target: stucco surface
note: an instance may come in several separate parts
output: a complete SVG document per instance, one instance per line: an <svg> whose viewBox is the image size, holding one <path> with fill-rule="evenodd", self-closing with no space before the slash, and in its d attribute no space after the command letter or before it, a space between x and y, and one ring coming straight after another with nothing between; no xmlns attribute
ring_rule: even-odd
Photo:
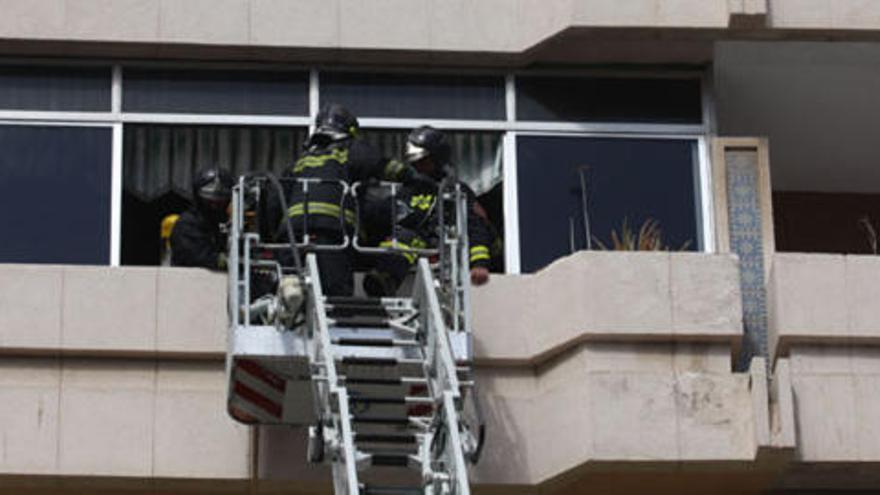
<svg viewBox="0 0 880 495"><path fill-rule="evenodd" d="M880 343L880 307L876 303L876 296L880 295L880 285L877 281L880 274L880 258L871 256L788 253L776 253L773 258L768 286L768 306L770 325L770 349L775 350L774 355L785 355L794 343L826 343L830 345L845 344L849 341L860 342L870 346Z"/></svg>
<svg viewBox="0 0 880 495"><path fill-rule="evenodd" d="M0 366L0 474L143 478L248 479L251 454L248 428L233 422L225 413L225 374L221 362L193 363L122 359L1 357Z"/></svg>
<svg viewBox="0 0 880 495"><path fill-rule="evenodd" d="M368 50L422 50L432 52L456 51L507 54L524 53L561 34L575 30L606 29L651 29L715 31L720 38L731 28L835 31L880 29L880 8L873 2L861 0L645 0L593 0L588 2L571 0L486 0L458 1L418 0L375 0L368 3L348 0L313 1L235 0L0 0L0 39L67 40L114 43L151 43L161 45L200 45Z"/></svg>
<svg viewBox="0 0 880 495"><path fill-rule="evenodd" d="M685 253L621 253L581 252L559 260L534 275L494 276L490 284L472 291L476 358L480 360L525 363L539 362L579 342L588 341L624 341L629 340L738 342L742 333L741 301L737 261L734 256Z"/></svg>
<svg viewBox="0 0 880 495"><path fill-rule="evenodd" d="M768 455L796 463L879 463L880 350L865 339L840 338L835 328L872 330L873 312L855 301L874 290L870 278L875 260L868 258L777 256L773 278L776 299L775 324L782 329L811 325L810 340L791 340L789 357L777 358L769 371L757 360L748 373L731 372L731 352L740 330L736 258L723 255L586 253L561 260L535 276L496 276L489 285L474 291L478 382L490 433L483 460L473 471L475 483L493 486L555 486L563 480L584 480L603 466L658 466L661 470L707 463L718 466L767 466ZM250 476L251 448L249 432L226 417L222 332L226 301L224 276L199 270L1 266L0 301L6 309L0 318L0 428L4 437L0 476L95 476L101 479L245 480ZM275 432L262 438L257 475L272 486L286 487L294 474L318 490L327 472L302 465L302 431L286 437ZM106 300L126 299L111 309L82 296L86 289ZM83 325L90 310L103 312L91 328ZM624 313L636 294L641 299L634 315ZM17 324L34 322L31 333L19 331ZM130 310L135 300L152 309ZM605 293L583 287L604 283ZM840 290L828 291L823 283L836 283ZM826 332L816 321L831 322ZM842 303L825 299L851 297Z"/></svg>

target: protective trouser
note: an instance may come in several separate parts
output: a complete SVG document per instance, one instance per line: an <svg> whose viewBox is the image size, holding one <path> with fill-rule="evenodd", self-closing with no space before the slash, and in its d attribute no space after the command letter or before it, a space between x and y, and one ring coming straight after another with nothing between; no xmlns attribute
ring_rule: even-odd
<svg viewBox="0 0 880 495"><path fill-rule="evenodd" d="M365 289L371 296L390 296L394 295L411 268L416 262L419 256L415 250L428 248L429 244L418 232L408 229L398 227L397 248L401 252L382 254L376 259L374 272L371 276L376 278L365 280ZM393 246L393 241L389 238L380 243L379 246L389 248Z"/></svg>
<svg viewBox="0 0 880 495"><path fill-rule="evenodd" d="M351 296L353 292L353 252L350 247L343 250L335 251L316 251L316 256L323 293L328 296ZM311 237L311 241L317 245L336 245L342 242L342 234L338 232L319 232L314 233Z"/></svg>

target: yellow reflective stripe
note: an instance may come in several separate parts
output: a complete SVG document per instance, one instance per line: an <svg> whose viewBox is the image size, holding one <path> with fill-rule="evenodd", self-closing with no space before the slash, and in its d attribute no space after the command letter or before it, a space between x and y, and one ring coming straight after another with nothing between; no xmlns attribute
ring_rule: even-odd
<svg viewBox="0 0 880 495"><path fill-rule="evenodd" d="M396 179L405 168L403 163L397 160L393 159L388 161L385 167L384 172L384 177L388 179Z"/></svg>
<svg viewBox="0 0 880 495"><path fill-rule="evenodd" d="M339 218L341 208L336 204L321 202L314 202L310 201L308 211L310 215L314 214L330 216L335 218ZM304 203L296 203L288 209L288 215L291 217L301 216L305 214ZM344 209L345 220L350 223L355 223L355 215L354 211L348 209Z"/></svg>
<svg viewBox="0 0 880 495"><path fill-rule="evenodd" d="M430 209L434 201L434 195L428 194L423 195L415 195L411 197L410 205L412 208L416 208L422 210L426 210Z"/></svg>
<svg viewBox="0 0 880 495"><path fill-rule="evenodd" d="M478 245L470 248L470 262L482 260L490 260L491 258L488 246Z"/></svg>
<svg viewBox="0 0 880 495"><path fill-rule="evenodd" d="M295 163L293 171L295 173L299 173L308 168L319 168L325 165L327 161L334 160L343 165L348 162L349 154L348 148L336 148L327 154L321 155L307 155L302 157Z"/></svg>
<svg viewBox="0 0 880 495"><path fill-rule="evenodd" d="M418 256L417 253L411 252L406 252L415 249L404 242L398 241L396 248L401 249L400 254L411 264L415 263ZM392 240L387 240L380 242L379 247L392 248L394 247Z"/></svg>

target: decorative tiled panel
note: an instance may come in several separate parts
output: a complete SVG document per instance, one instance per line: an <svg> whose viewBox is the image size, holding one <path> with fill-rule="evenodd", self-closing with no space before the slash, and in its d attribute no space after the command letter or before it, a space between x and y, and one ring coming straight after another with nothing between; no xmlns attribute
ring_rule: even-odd
<svg viewBox="0 0 880 495"><path fill-rule="evenodd" d="M739 362L740 368L746 368L752 356L767 356L767 310L764 271L764 262L761 209L757 150L747 149L736 149L725 152L730 249L739 256L740 260L744 329L743 350Z"/></svg>

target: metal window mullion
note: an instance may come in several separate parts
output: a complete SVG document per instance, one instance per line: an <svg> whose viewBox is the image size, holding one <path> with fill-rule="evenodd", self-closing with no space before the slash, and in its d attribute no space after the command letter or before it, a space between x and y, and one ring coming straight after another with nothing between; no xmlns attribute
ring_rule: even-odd
<svg viewBox="0 0 880 495"><path fill-rule="evenodd" d="M519 220L517 165L517 132L507 132L503 138L503 202L505 242L505 265L507 274L519 274L521 269Z"/></svg>
<svg viewBox="0 0 880 495"><path fill-rule="evenodd" d="M516 83L515 76L512 72L506 75L505 84L505 98L506 120L509 123L515 123L517 114L516 103Z"/></svg>
<svg viewBox="0 0 880 495"><path fill-rule="evenodd" d="M715 135L717 132L717 115L715 106L714 89L714 78L712 72L707 70L704 74L701 83L701 100L703 125L705 129L705 133L709 135Z"/></svg>
<svg viewBox="0 0 880 495"><path fill-rule="evenodd" d="M572 122L517 121L511 125L511 129L520 132L540 132L579 133L611 134L632 135L640 134L657 135L702 135L707 131L703 124L648 124L626 123L596 122Z"/></svg>
<svg viewBox="0 0 880 495"><path fill-rule="evenodd" d="M119 266L121 262L121 236L123 172L122 170L123 152L123 126L121 122L112 125L111 178L111 204L110 233L110 266Z"/></svg>
<svg viewBox="0 0 880 495"><path fill-rule="evenodd" d="M111 202L110 209L111 213L110 224L110 266L121 266L121 239L123 171L123 129L120 117L122 110L122 67L117 64L112 67L111 88L111 114L114 122L112 129L111 162Z"/></svg>
<svg viewBox="0 0 880 495"><path fill-rule="evenodd" d="M429 117L421 118L372 117L364 117L358 119L362 128L369 129L410 129L428 124L439 129L467 131L496 131L500 132L506 130L510 127L507 122L500 120L471 120L449 119L433 119Z"/></svg>
<svg viewBox="0 0 880 495"><path fill-rule="evenodd" d="M179 114L157 113L128 113L122 112L119 119L125 123L170 124L211 125L266 126L295 126L299 127L308 125L310 119L305 116L276 116L254 115L210 114Z"/></svg>
<svg viewBox="0 0 880 495"><path fill-rule="evenodd" d="M122 112L122 85L123 81L122 76L122 67L118 64L113 66L112 70L111 87L111 112L116 120Z"/></svg>
<svg viewBox="0 0 880 495"><path fill-rule="evenodd" d="M701 83L701 92L703 116L703 124L705 131L702 137L698 140L700 181L703 218L702 226L704 251L712 253L717 251L715 231L717 227L715 223L715 202L713 180L713 172L711 146L711 138L717 134L717 117L715 105L713 71L709 69L704 71Z"/></svg>
<svg viewBox="0 0 880 495"><path fill-rule="evenodd" d="M70 125L91 124L108 125L114 122L113 115L108 112L70 112L48 111L26 110L0 110L0 121L19 122L23 124L30 122L36 122L50 124L59 122Z"/></svg>
<svg viewBox="0 0 880 495"><path fill-rule="evenodd" d="M320 74L317 68L312 68L309 73L309 133L310 135L314 133L314 123L320 107Z"/></svg>
<svg viewBox="0 0 880 495"><path fill-rule="evenodd" d="M710 253L716 252L717 248L715 241L715 228L716 230L714 211L714 190L712 172L711 157L708 140L711 139L705 136L697 139L698 155L698 168L699 172L697 178L700 189L700 197L702 217L702 225L698 225L698 229L701 230L703 251Z"/></svg>
<svg viewBox="0 0 880 495"><path fill-rule="evenodd" d="M509 274L519 274L521 270L519 226L518 187L517 176L518 172L516 142L516 132L508 130L503 137L502 146L503 157L502 162L503 192L503 216L505 237L504 241L505 271ZM514 73L507 73L505 81L505 98L506 120L508 129L514 128L516 124L516 82Z"/></svg>

